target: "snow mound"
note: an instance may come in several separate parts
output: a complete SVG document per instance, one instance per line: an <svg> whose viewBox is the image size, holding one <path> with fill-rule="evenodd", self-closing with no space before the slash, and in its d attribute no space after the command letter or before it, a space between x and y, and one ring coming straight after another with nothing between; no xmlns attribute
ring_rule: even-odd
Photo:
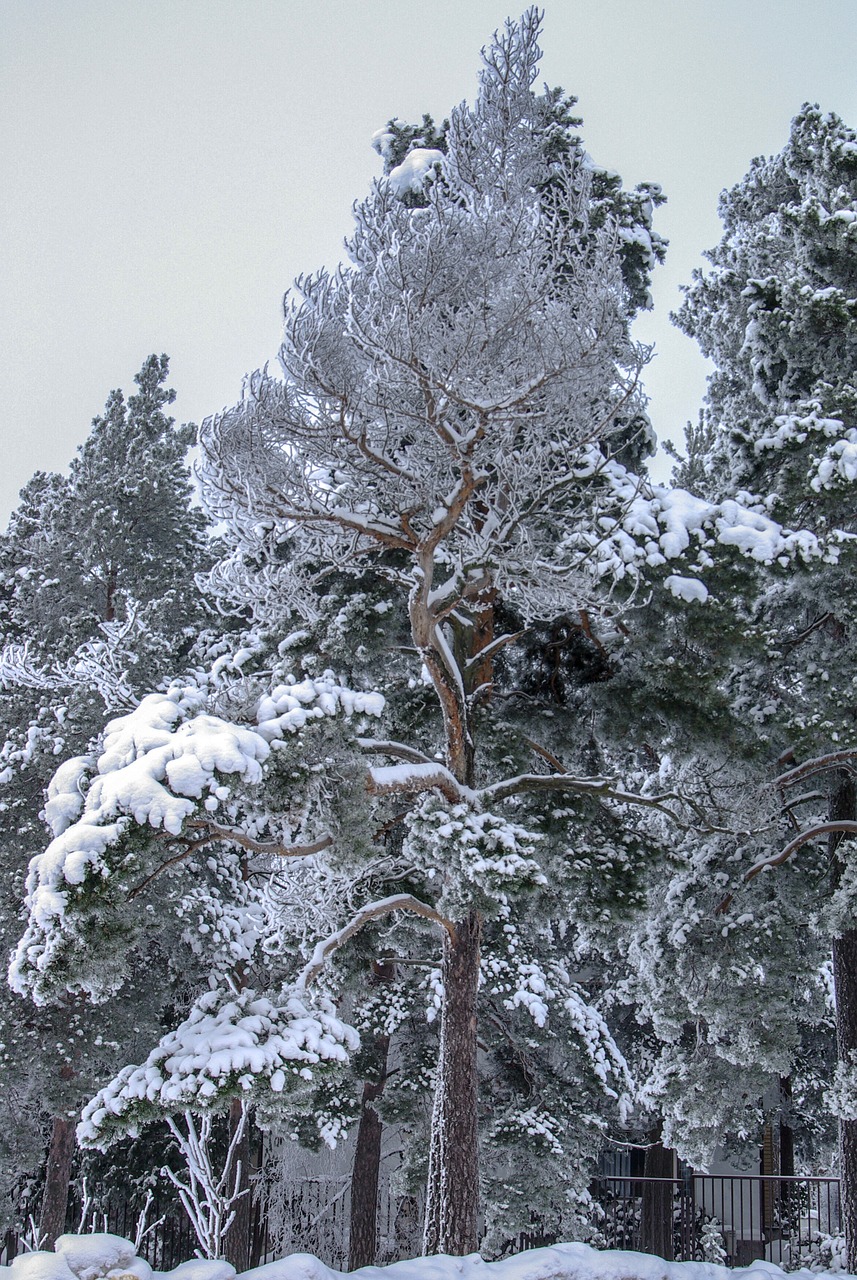
<svg viewBox="0 0 857 1280"><path fill-rule="evenodd" d="M731 1269L705 1262L668 1262L656 1256L620 1250L598 1251L583 1243L564 1243L544 1248L528 1250L496 1262L485 1262L478 1253L462 1257L442 1255L400 1261L385 1267L364 1267L353 1274L365 1280L779 1280L787 1274L776 1264L759 1259L747 1267ZM298 1253L244 1272L241 1280L340 1280L341 1273L330 1268L311 1254ZM72 1280L76 1273L69 1268L64 1254L34 1253L17 1258L9 1268L0 1268L0 1276L7 1272L10 1280ZM156 1280L231 1280L236 1270L224 1261L191 1260L166 1273L153 1273ZM76 1257L97 1257L98 1245L86 1254L86 1240L117 1241L133 1254L133 1245L108 1235L88 1237L60 1237L63 1242L82 1241L82 1253L74 1253L76 1245L67 1246ZM817 1280L824 1275L803 1269L789 1273L793 1280ZM104 1265L113 1255L110 1246L104 1246ZM846 1273L839 1273L836 1280L853 1280ZM109 1275L109 1269L92 1274ZM78 1280L86 1280L81 1271Z"/></svg>
<svg viewBox="0 0 857 1280"><path fill-rule="evenodd" d="M10 1280L76 1280L63 1255L43 1251L35 1251L17 1256L9 1267L0 1267L0 1275L8 1276Z"/></svg>
<svg viewBox="0 0 857 1280"><path fill-rule="evenodd" d="M93 1233L85 1236L66 1234L59 1237L55 1244L56 1253L64 1258L70 1269L79 1280L100 1280L104 1276L116 1280L120 1277L136 1277L140 1280L152 1280L152 1269L146 1260L136 1256L134 1246L125 1239L109 1233Z"/></svg>
<svg viewBox="0 0 857 1280"><path fill-rule="evenodd" d="M230 1280L236 1273L234 1266L223 1260L192 1259L178 1266L168 1273L159 1273L167 1275L173 1280Z"/></svg>

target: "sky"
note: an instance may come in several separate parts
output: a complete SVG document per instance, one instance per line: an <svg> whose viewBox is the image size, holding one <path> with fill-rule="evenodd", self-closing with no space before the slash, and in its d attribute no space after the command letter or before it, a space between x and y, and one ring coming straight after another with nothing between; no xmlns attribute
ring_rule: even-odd
<svg viewBox="0 0 857 1280"><path fill-rule="evenodd" d="M34 470L64 470L114 386L133 392L133 378L150 352L169 354L177 419L196 422L239 398L243 375L277 358L283 294L297 274L339 262L353 204L381 169L369 139L392 116L415 122L427 111L441 119L453 104L475 95L480 49L507 15L506 0L169 0L0 0L0 528ZM719 240L718 194L743 176L753 155L777 153L787 141L790 120L804 101L815 101L857 128L857 0L675 0L545 0L543 79L578 96L584 142L597 164L619 171L626 182L659 181L669 199L655 225L671 242L666 265L656 273L653 311L639 322L636 335L656 349L646 377L652 421L659 436L680 441L685 422L696 418L705 388L706 362L668 320L704 250Z"/></svg>

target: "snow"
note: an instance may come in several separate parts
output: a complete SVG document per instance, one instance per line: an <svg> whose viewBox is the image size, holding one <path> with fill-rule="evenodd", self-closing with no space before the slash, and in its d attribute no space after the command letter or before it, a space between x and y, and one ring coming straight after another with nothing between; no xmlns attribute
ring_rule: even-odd
<svg viewBox="0 0 857 1280"><path fill-rule="evenodd" d="M665 587L670 591L672 595L686 602L698 601L703 604L708 598L709 593L704 584L699 580L676 575L668 575L664 582Z"/></svg>
<svg viewBox="0 0 857 1280"><path fill-rule="evenodd" d="M248 989L225 1002L220 991L205 992L180 1026L165 1035L142 1066L127 1066L86 1105L77 1132L79 1142L98 1146L125 1132L135 1133L138 1124L166 1112L209 1106L229 1096L266 1091L281 1095L289 1081L312 1079L312 1068L323 1061L344 1063L360 1043L356 1031L336 1017L333 1006L321 996L311 1012L303 999L292 993L276 1004Z"/></svg>
<svg viewBox="0 0 857 1280"><path fill-rule="evenodd" d="M401 164L391 170L386 180L393 192L400 197L408 193L420 194L436 165L442 168L445 159L443 151L427 148L414 148L407 155Z"/></svg>
<svg viewBox="0 0 857 1280"><path fill-rule="evenodd" d="M62 1256L78 1280L92 1280L114 1271L125 1273L131 1271L143 1280L152 1274L150 1266L142 1259L136 1258L134 1246L122 1237L107 1233L93 1233L89 1235L64 1234L58 1237L55 1246L56 1253Z"/></svg>
<svg viewBox="0 0 857 1280"><path fill-rule="evenodd" d="M272 743L303 728L311 720L342 714L347 720L358 714L381 716L385 701L380 693L355 691L343 686L329 670L317 679L289 679L258 700L255 724L237 724L206 712L206 691L194 686L173 685L166 692L148 694L132 712L107 722L98 758L80 756L59 766L49 789L45 814L55 836L44 852L31 859L27 883L28 927L10 967L10 981L20 994L28 991L28 975L47 970L63 941L54 924L63 920L73 895L95 879L112 875L111 855L132 822L178 835L201 801L203 810L212 812L223 797L222 774L236 775L252 787L261 781ZM238 654L248 660L250 649Z"/></svg>
<svg viewBox="0 0 857 1280"><path fill-rule="evenodd" d="M564 1243L527 1251L493 1262L485 1262L478 1253L460 1257L440 1255L404 1260L385 1267L364 1267L353 1273L365 1280L778 1280L786 1274L777 1264L759 1259L747 1267L730 1269L710 1262L667 1262L657 1256L618 1250L598 1251L583 1243ZM339 1280L340 1272L333 1270L311 1254L297 1253L241 1273L246 1280ZM22 1255L8 1268L0 1267L0 1277L9 1272L9 1280L70 1280L74 1275L63 1254L36 1253ZM158 1280L229 1280L236 1273L229 1263L195 1260L181 1265L168 1273L153 1273ZM78 1280L91 1280L120 1274L112 1267L113 1248L107 1245L102 1262ZM796 1280L818 1280L819 1274L802 1269L788 1273ZM92 1238L110 1241L117 1237L102 1236ZM87 1256L94 1260L98 1251L94 1249ZM850 1280L842 1272L838 1280Z"/></svg>

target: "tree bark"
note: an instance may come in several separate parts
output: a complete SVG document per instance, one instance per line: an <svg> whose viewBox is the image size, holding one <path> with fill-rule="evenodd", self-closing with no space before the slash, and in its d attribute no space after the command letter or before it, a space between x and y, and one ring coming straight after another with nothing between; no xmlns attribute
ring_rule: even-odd
<svg viewBox="0 0 857 1280"><path fill-rule="evenodd" d="M839 1063L848 1064L857 1060L857 929L850 929L833 939L832 952L836 1015L837 1050ZM846 1247L846 1268L852 1271L857 1264L857 1120L839 1120L840 1183L841 1189L841 1218ZM839 774L839 783L831 798L830 820L854 819L857 814L857 796L854 779L850 773ZM840 853L842 837L830 836L834 885L839 882L844 866L844 856Z"/></svg>
<svg viewBox="0 0 857 1280"><path fill-rule="evenodd" d="M640 1248L642 1252L652 1254L670 1261L674 1258L673 1224L673 1181L665 1182L643 1183L641 1215ZM660 1143L660 1126L651 1137L645 1156L644 1178L674 1179L674 1151Z"/></svg>
<svg viewBox="0 0 857 1280"><path fill-rule="evenodd" d="M455 926L455 939L445 934L442 970L444 997L429 1156L429 1168L423 1253L464 1255L478 1250L479 1174L477 1127L477 1088L476 999L479 975L481 919L475 910Z"/></svg>
<svg viewBox="0 0 857 1280"><path fill-rule="evenodd" d="M833 941L833 971L836 1005L837 1050L840 1062L847 1063L857 1051L857 929L851 929ZM839 1140L842 1226L845 1238L848 1270L852 1270L857 1263L857 1120L839 1120Z"/></svg>
<svg viewBox="0 0 857 1280"><path fill-rule="evenodd" d="M379 1034L374 1037L373 1049L372 1078L364 1080L361 1107L351 1181L348 1271L375 1264L377 1251L378 1190L381 1160L383 1124L374 1105L383 1093L386 1082L390 1035ZM375 986L395 978L395 965L373 961L370 982Z"/></svg>
<svg viewBox="0 0 857 1280"><path fill-rule="evenodd" d="M240 1162L240 1175L239 1190L245 1192L237 1202L234 1220L225 1235L223 1242L225 1260L233 1265L239 1273L249 1267L252 1206L250 1192L250 1124L249 1116L241 1139L236 1150L236 1160ZM241 1119L242 1107L241 1098L231 1100L229 1112L229 1141L233 1138Z"/></svg>
<svg viewBox="0 0 857 1280"><path fill-rule="evenodd" d="M377 1251L377 1210L383 1124L373 1104L383 1092L385 1080L384 1073L378 1081L364 1081L351 1184L349 1248L348 1271L375 1264ZM379 1049L386 1065L389 1037L379 1037Z"/></svg>
<svg viewBox="0 0 857 1280"><path fill-rule="evenodd" d="M46 1168L46 1179L38 1230L42 1249L53 1249L57 1238L65 1232L71 1170L75 1146L75 1132L76 1124L74 1120L57 1116L53 1121Z"/></svg>

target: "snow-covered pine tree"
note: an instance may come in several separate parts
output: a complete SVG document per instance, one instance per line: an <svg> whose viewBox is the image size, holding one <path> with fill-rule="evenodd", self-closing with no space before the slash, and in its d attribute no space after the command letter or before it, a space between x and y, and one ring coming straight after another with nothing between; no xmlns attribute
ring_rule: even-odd
<svg viewBox="0 0 857 1280"><path fill-rule="evenodd" d="M746 178L720 200L725 235L690 288L677 320L715 362L706 408L707 446L696 459L696 470L720 496L756 492L775 518L808 527L828 542L829 552L810 573L771 574L753 602L755 620L767 648L745 693L745 714L756 718L770 741L768 768L777 775L770 784L783 798L785 816L781 845L760 855L748 875L793 858L830 860L827 903L815 912L815 925L832 941L839 1063L829 1102L840 1118L840 1153L846 1239L852 1264L857 1256L857 1092L853 1086L857 1051L857 932L853 928L854 838L857 830L853 769L855 700L854 653L854 483L857 478L857 293L854 267L857 238L857 135L837 117L806 105L794 120L789 141L780 155L754 161ZM778 889L788 893L791 878L786 874Z"/></svg>
<svg viewBox="0 0 857 1280"><path fill-rule="evenodd" d="M313 607L306 580L331 565L363 573L371 565L408 604L411 637L439 705L442 733L413 742L367 742L366 749L400 762L370 770L372 792L411 805L407 845L416 864L437 869L430 905L444 917L443 1014L429 1185L427 1248L461 1252L475 1247L477 1203L475 1003L483 918L502 895L479 891L481 848L508 848L504 895L520 891L538 870L529 833L511 825L504 806L529 793L610 794L610 783L563 772L498 776L480 743L497 654L517 637L494 629L500 600L524 627L531 619L585 608L598 593L593 566L602 473L628 425L645 423L638 381L645 354L630 343L619 229L610 218L593 218L592 172L579 148L544 146L543 103L531 92L538 61L538 14L534 11L509 24L486 52L477 105L453 112L443 154L436 148L409 151L409 190L422 183L423 200L404 202L395 168L357 208L351 269L304 278L287 312L283 383L261 374L250 381L240 405L203 426L209 505L245 536L245 554L279 539L284 551L276 582L296 609Z"/></svg>
<svg viewBox="0 0 857 1280"><path fill-rule="evenodd" d="M4 895L0 931L8 952L21 930L18 918L27 858L44 844L39 814L58 757L83 751L107 711L129 707L162 670L186 652L206 616L194 576L210 564L203 513L192 505L186 455L193 431L177 427L165 411L176 395L166 387L167 357L151 356L136 377L137 391L127 401L115 390L66 476L37 474L22 491L21 500L0 543L0 714L1 820ZM151 993L130 975L122 1001L97 1015L76 999L55 1013L30 1009L6 992L3 1017L6 1074L20 1080L14 1109L19 1133L25 1123L38 1129L46 1112L54 1116L49 1182L43 1201L41 1232L49 1240L63 1230L75 1115L96 1084L114 1071L147 1025ZM18 1156L12 1177L27 1167ZM29 1081L26 1106L19 1094ZM13 1117L3 1130L16 1133Z"/></svg>

